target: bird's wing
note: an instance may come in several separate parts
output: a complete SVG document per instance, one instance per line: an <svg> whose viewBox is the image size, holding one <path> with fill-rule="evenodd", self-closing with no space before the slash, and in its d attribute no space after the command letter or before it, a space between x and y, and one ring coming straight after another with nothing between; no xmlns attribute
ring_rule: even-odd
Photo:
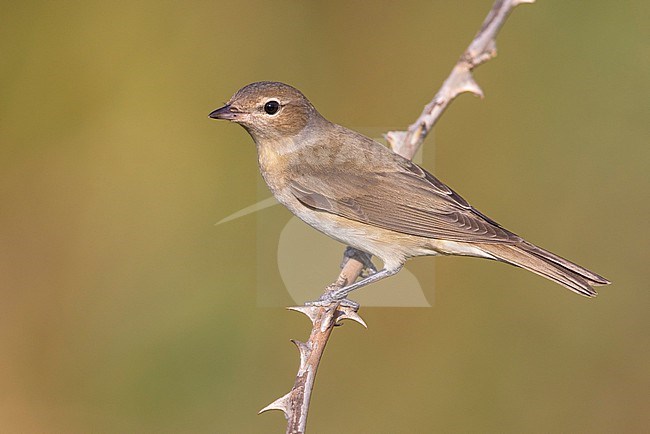
<svg viewBox="0 0 650 434"><path fill-rule="evenodd" d="M290 191L303 205L312 209L333 214L366 224L406 234L430 238L467 242L519 243L522 239L473 208L460 196L428 172L408 160L403 160L387 169L376 169L371 179L354 170L333 170L302 171L303 175L296 176L289 184Z"/></svg>

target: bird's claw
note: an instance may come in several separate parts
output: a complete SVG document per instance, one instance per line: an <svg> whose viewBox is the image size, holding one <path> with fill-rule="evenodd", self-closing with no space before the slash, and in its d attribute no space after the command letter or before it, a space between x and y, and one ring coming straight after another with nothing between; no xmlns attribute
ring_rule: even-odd
<svg viewBox="0 0 650 434"><path fill-rule="evenodd" d="M305 302L305 306L327 307L333 304L338 303L340 306L350 308L357 311L360 306L358 303L346 298L338 299L334 297L328 292L326 292L317 300L313 301L309 301Z"/></svg>

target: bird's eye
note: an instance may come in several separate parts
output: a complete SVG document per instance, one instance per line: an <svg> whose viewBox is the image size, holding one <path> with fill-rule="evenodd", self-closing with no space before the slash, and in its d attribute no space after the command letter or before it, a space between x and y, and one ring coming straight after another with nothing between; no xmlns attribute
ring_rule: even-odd
<svg viewBox="0 0 650 434"><path fill-rule="evenodd" d="M267 114L272 115L276 114L279 110L280 108L280 104L278 101L274 100L270 100L264 104L264 110Z"/></svg>

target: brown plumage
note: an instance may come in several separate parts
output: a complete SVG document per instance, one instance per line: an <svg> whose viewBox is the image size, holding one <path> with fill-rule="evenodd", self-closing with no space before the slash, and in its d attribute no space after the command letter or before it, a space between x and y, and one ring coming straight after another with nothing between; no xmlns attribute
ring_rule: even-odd
<svg viewBox="0 0 650 434"><path fill-rule="evenodd" d="M439 254L474 256L497 260L518 266L550 279L584 296L597 295L591 286L609 284L608 280L588 270L527 242L472 207L466 200L422 168L367 137L325 120L298 90L280 83L261 82L249 85L237 92L226 106L211 113L210 117L230 120L240 124L250 133L257 145L260 169L265 180L276 198L300 218L315 228L340 241L379 257L384 261L384 269L375 275L347 287L337 293L342 296L359 287L396 273L408 257Z"/></svg>

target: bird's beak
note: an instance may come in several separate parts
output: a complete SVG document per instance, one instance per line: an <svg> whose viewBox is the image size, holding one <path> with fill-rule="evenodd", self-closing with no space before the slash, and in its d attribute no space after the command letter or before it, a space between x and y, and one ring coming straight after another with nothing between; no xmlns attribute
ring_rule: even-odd
<svg viewBox="0 0 650 434"><path fill-rule="evenodd" d="M229 104L226 105L209 113L209 117L214 119L235 120L241 113L236 109Z"/></svg>

